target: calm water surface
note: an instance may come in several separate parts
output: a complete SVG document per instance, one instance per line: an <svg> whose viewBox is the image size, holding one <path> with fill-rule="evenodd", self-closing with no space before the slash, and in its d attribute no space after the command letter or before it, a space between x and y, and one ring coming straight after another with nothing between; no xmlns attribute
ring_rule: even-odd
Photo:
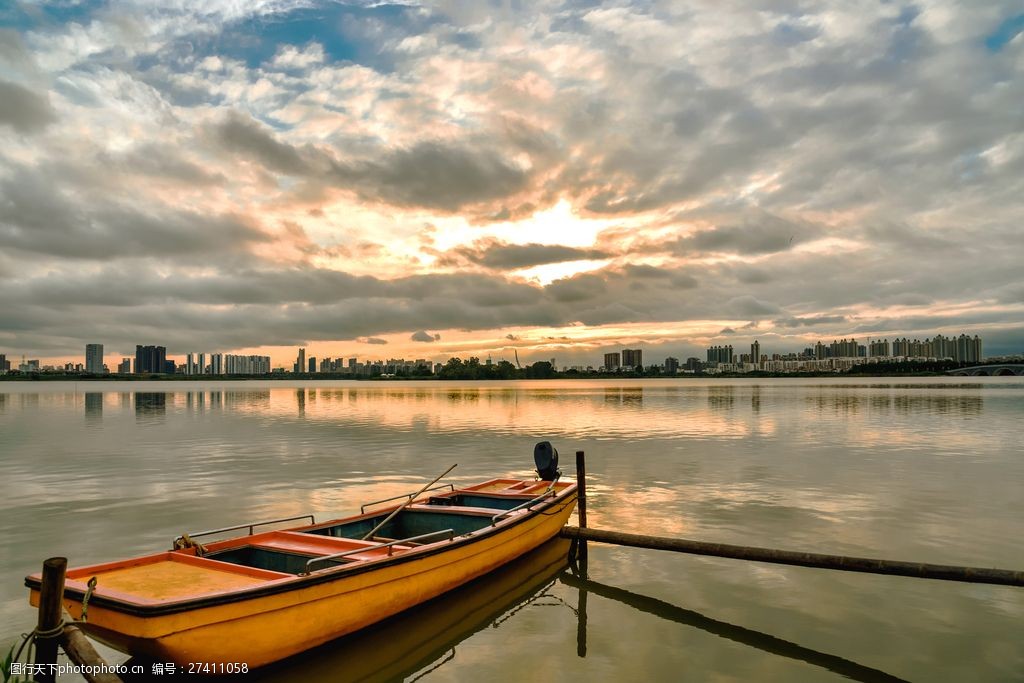
<svg viewBox="0 0 1024 683"><path fill-rule="evenodd" d="M711 541L944 563L1024 569L1024 454L1021 447L1024 381L1016 378L949 379L683 380L462 383L9 383L0 384L0 643L4 650L35 623L21 580L50 555L66 555L75 566L165 549L182 532L307 513L325 517L357 512L360 503L416 489L457 461L452 482L467 483L502 475L529 476L534 442L550 438L562 452L563 470L571 470L574 450L588 452L590 526ZM837 680L1024 681L1024 589L831 572L593 545L586 578L565 568L564 546L556 543L439 603L250 677L252 681L345 680L509 681L550 680L833 681Z"/></svg>

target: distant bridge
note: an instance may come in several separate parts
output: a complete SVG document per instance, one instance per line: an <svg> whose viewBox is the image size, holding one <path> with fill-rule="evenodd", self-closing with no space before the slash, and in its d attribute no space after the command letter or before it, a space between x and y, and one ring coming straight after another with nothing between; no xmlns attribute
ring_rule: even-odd
<svg viewBox="0 0 1024 683"><path fill-rule="evenodd" d="M961 368L949 371L946 373L955 376L1024 376L1024 364L994 364Z"/></svg>

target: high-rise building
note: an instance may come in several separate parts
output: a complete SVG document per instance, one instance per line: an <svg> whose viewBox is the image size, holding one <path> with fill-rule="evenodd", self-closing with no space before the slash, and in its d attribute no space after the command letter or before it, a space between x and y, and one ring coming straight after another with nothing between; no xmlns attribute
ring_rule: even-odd
<svg viewBox="0 0 1024 683"><path fill-rule="evenodd" d="M221 375L224 373L223 360L223 354L219 353L211 354L210 359L210 364L211 374L216 375Z"/></svg>
<svg viewBox="0 0 1024 683"><path fill-rule="evenodd" d="M930 341L932 348L932 354L935 358L940 359L953 358L956 352L955 349L956 345L954 340L947 338L940 334L936 334Z"/></svg>
<svg viewBox="0 0 1024 683"><path fill-rule="evenodd" d="M118 374L131 374L131 358L123 358L121 362L119 363L117 371Z"/></svg>
<svg viewBox="0 0 1024 683"><path fill-rule="evenodd" d="M689 357L686 361L686 370L694 373L698 372L702 370L702 366L701 362L699 358L693 357Z"/></svg>
<svg viewBox="0 0 1024 683"><path fill-rule="evenodd" d="M890 345L887 339L883 340L876 340L870 341L868 346L869 350L868 355L871 357L888 357L891 355L890 350Z"/></svg>
<svg viewBox="0 0 1024 683"><path fill-rule="evenodd" d="M632 368L634 369L642 367L642 349L624 349L622 352L622 366L625 368Z"/></svg>
<svg viewBox="0 0 1024 683"><path fill-rule="evenodd" d="M667 357L665 360L665 374L677 374L679 367L679 359L672 357Z"/></svg>
<svg viewBox="0 0 1024 683"><path fill-rule="evenodd" d="M137 345L135 359L135 374L158 373L164 373L166 364L166 348L161 346L145 346Z"/></svg>
<svg viewBox="0 0 1024 683"><path fill-rule="evenodd" d="M317 369L317 361L316 357L311 356L308 360L308 373L312 374L316 373Z"/></svg>
<svg viewBox="0 0 1024 683"><path fill-rule="evenodd" d="M206 357L206 353L198 353L196 357L196 364L197 370L196 374L207 374Z"/></svg>
<svg viewBox="0 0 1024 683"><path fill-rule="evenodd" d="M306 360L306 352L305 348L299 348L297 359L293 366L293 371L297 374L306 372L307 365Z"/></svg>
<svg viewBox="0 0 1024 683"><path fill-rule="evenodd" d="M858 345L855 339L846 340L845 338L841 341L833 341L828 348L829 352L828 357L835 358L855 358L859 356Z"/></svg>
<svg viewBox="0 0 1024 683"><path fill-rule="evenodd" d="M248 375L271 374L271 360L269 356L239 356L227 354L224 358L224 372L228 374Z"/></svg>
<svg viewBox="0 0 1024 683"><path fill-rule="evenodd" d="M103 364L104 348L102 344L87 344L85 351L85 371L94 374L103 374L104 370Z"/></svg>
<svg viewBox="0 0 1024 683"><path fill-rule="evenodd" d="M10 370L9 364L6 358L5 354L0 354L0 374L3 374Z"/></svg>
<svg viewBox="0 0 1024 683"><path fill-rule="evenodd" d="M730 344L726 346L715 346L707 349L707 362L712 363L732 363L735 361L733 348Z"/></svg>
<svg viewBox="0 0 1024 683"><path fill-rule="evenodd" d="M962 334L955 339L955 350L954 360L971 363L975 362L979 362L984 359L982 341L976 334L973 339L965 334Z"/></svg>
<svg viewBox="0 0 1024 683"><path fill-rule="evenodd" d="M755 340L751 345L750 362L756 365L760 364L761 353L759 341Z"/></svg>
<svg viewBox="0 0 1024 683"><path fill-rule="evenodd" d="M616 352L604 354L604 367L606 371L611 371L621 368L621 363L620 354Z"/></svg>

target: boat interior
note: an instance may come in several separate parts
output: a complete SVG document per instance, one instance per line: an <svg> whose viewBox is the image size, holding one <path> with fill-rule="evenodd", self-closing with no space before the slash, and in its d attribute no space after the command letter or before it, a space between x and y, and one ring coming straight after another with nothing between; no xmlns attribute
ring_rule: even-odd
<svg viewBox="0 0 1024 683"><path fill-rule="evenodd" d="M67 575L68 587L83 589L90 576L98 577L97 595L142 605L155 605L225 592L231 592L341 566L382 559L477 531L517 514L525 514L527 508L571 487L573 483L510 479L495 479L463 489L446 484L413 501L392 515L411 495L405 495L364 505L362 514L353 517L280 530L254 532L259 523L188 535L191 540L246 528L250 534L212 541L149 556L70 570Z"/></svg>

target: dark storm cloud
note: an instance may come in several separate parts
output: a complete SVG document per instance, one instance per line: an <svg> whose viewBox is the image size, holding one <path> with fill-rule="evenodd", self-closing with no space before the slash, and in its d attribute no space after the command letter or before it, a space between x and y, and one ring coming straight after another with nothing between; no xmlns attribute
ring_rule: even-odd
<svg viewBox="0 0 1024 683"><path fill-rule="evenodd" d="M776 314L780 312L780 307L776 304L760 300L751 295L741 295L726 302L724 310L734 315L738 315L742 317L750 317Z"/></svg>
<svg viewBox="0 0 1024 683"><path fill-rule="evenodd" d="M795 328L844 323L848 320L845 316L837 315L822 315L818 316L780 318L773 321L773 324L778 327L789 328Z"/></svg>
<svg viewBox="0 0 1024 683"><path fill-rule="evenodd" d="M649 281L656 288L673 288L683 290L696 288L701 284L698 278L694 273L697 269L690 267L663 267L644 264L626 264L619 267L614 267L601 271L604 277L608 280L628 283L629 287L635 291L647 290Z"/></svg>
<svg viewBox="0 0 1024 683"><path fill-rule="evenodd" d="M822 233L816 233L809 225L797 224L769 214L762 214L755 217L749 217L737 224L719 226L705 230L701 230L666 244L668 250L682 256L705 252L726 252L747 255L769 254L786 250L811 239L826 236Z"/></svg>
<svg viewBox="0 0 1024 683"><path fill-rule="evenodd" d="M590 274L584 274L552 281L546 288L547 293L558 302L577 302L596 298L602 296L606 290L606 282L604 278L598 275Z"/></svg>
<svg viewBox="0 0 1024 683"><path fill-rule="evenodd" d="M468 247L458 247L441 259L442 264L446 264L458 262L458 257L479 265L498 270L510 270L552 263L591 259L605 259L611 256L608 252L597 249L586 249L557 245L547 245L534 243L524 244L511 244L495 240L485 240Z"/></svg>
<svg viewBox="0 0 1024 683"><path fill-rule="evenodd" d="M621 269L623 274L627 277L641 279L660 279L671 278L676 274L672 269L653 266L645 264L626 264Z"/></svg>
<svg viewBox="0 0 1024 683"><path fill-rule="evenodd" d="M57 121L57 116L46 97L16 83L0 79L0 124L9 126L19 133L30 134L39 132L51 124Z"/></svg>
<svg viewBox="0 0 1024 683"><path fill-rule="evenodd" d="M227 151L255 160L272 172L307 178L312 185L352 191L364 198L396 205L454 211L464 206L506 197L523 189L529 178L528 173L508 162L501 153L482 141L470 139L460 143L427 141L401 148L370 148L357 158L344 158L348 150L308 146L300 147L282 142L267 126L236 112L214 127L214 137Z"/></svg>
<svg viewBox="0 0 1024 683"><path fill-rule="evenodd" d="M226 119L214 127L215 137L227 150L256 160L271 170L289 175L308 175L312 171L309 160L305 159L295 147L279 141L266 127L249 117L244 116L236 112L231 112Z"/></svg>
<svg viewBox="0 0 1024 683"><path fill-rule="evenodd" d="M381 150L379 159L335 164L331 175L337 185L354 189L362 196L396 205L430 208L445 211L455 211L464 206L505 197L524 189L529 177L528 173L508 163L500 153L489 148L480 141L468 140L464 145L429 141L406 148Z"/></svg>
<svg viewBox="0 0 1024 683"><path fill-rule="evenodd" d="M962 331L967 331L971 326L1000 324L1002 325L1015 323L1019 317L1016 312L998 311L979 311L966 313L926 315L926 314L910 315L883 320L861 323L849 329L852 334L860 334L892 332L901 330L924 331L928 337L937 330L959 328L958 334Z"/></svg>
<svg viewBox="0 0 1024 683"><path fill-rule="evenodd" d="M446 274L418 275L389 280L368 276L357 276L329 269L298 267L222 269L219 273L197 272L184 277L155 274L146 264L107 267L98 271L83 272L76 269L55 270L45 276L24 279L13 285L18 295L30 301L46 305L79 304L101 301L108 306L128 306L165 301L214 306L233 305L329 305L348 300L397 301L407 302L452 301L462 309L487 308L500 317L502 309L517 309L530 305L543 305L543 291L531 285L478 274ZM452 326L465 326L468 316L462 315L448 322ZM386 317L387 311L383 309L378 317Z"/></svg>
<svg viewBox="0 0 1024 683"><path fill-rule="evenodd" d="M440 334L432 334L422 330L415 332L410 336L410 341L431 343L440 340Z"/></svg>
<svg viewBox="0 0 1024 683"><path fill-rule="evenodd" d="M32 57L20 35L17 31L9 28L0 28L0 60L19 67L23 69L30 70L34 68Z"/></svg>
<svg viewBox="0 0 1024 683"><path fill-rule="evenodd" d="M313 340L357 340L410 330L448 329L474 330L507 327L555 326L677 319L683 313L703 314L716 308L711 302L681 297L671 278L646 278L647 283L658 283L639 298L629 287L639 281L613 269L584 274L545 287L478 274L433 274L386 280L309 267L244 269L221 268L212 274L207 267L197 272L159 275L143 263L133 264L108 264L92 270L61 268L44 275L17 279L14 273L3 284L5 295L18 304L6 308L0 323L0 345L17 337L20 343L63 344L73 353L79 344L60 340L51 330L71 325L76 334L131 346L132 340L163 334L168 344L216 348L303 343ZM30 337L13 333L24 324L35 330Z"/></svg>
<svg viewBox="0 0 1024 683"><path fill-rule="evenodd" d="M109 172L117 171L129 177L145 176L190 185L208 187L227 184L228 178L222 173L213 171L184 157L180 151L163 144L144 143L125 151L117 153L102 152L97 157L95 162Z"/></svg>
<svg viewBox="0 0 1024 683"><path fill-rule="evenodd" d="M72 259L110 260L127 256L144 256L160 258L169 256L244 250L255 243L266 241L268 237L242 217L229 215L211 216L183 209L150 205L143 207L109 198L94 206L55 187L49 178L32 169L21 168L0 182L0 247Z"/></svg>

